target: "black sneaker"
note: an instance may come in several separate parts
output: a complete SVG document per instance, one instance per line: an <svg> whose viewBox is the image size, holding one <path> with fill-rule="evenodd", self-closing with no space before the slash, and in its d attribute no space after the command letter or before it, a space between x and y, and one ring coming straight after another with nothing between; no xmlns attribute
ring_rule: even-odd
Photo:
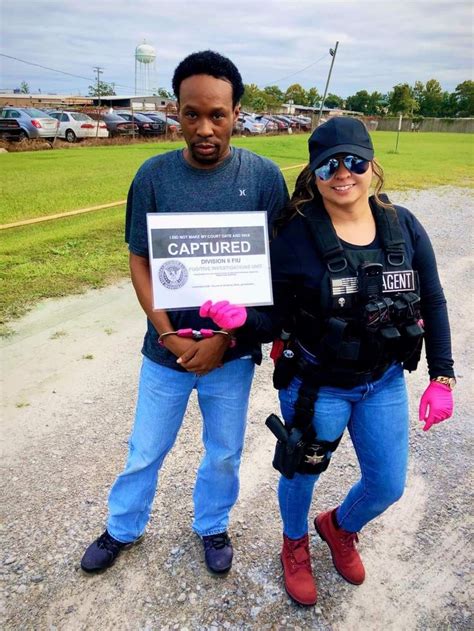
<svg viewBox="0 0 474 631"><path fill-rule="evenodd" d="M87 548L81 560L81 566L82 570L88 573L92 573L99 572L108 568L113 565L117 557L122 550L130 548L136 543L141 542L142 537L130 543L122 543L111 536L107 530Z"/></svg>
<svg viewBox="0 0 474 631"><path fill-rule="evenodd" d="M215 535L203 536L202 539L204 548L206 565L209 571L215 574L225 574L230 570L233 558L233 550L231 541L226 531Z"/></svg>

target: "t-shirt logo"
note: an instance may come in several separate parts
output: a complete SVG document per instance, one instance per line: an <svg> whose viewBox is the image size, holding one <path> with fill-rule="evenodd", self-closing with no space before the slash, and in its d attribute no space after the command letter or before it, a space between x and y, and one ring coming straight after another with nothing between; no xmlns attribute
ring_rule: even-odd
<svg viewBox="0 0 474 631"><path fill-rule="evenodd" d="M240 195L238 196L246 196L246 189L239 189L239 190Z"/></svg>

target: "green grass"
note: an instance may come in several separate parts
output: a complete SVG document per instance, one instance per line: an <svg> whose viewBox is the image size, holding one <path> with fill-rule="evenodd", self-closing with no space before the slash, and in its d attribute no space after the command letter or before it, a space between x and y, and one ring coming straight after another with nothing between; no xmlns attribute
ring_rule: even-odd
<svg viewBox="0 0 474 631"><path fill-rule="evenodd" d="M139 166L151 156L183 146L182 142L170 142L100 147L82 147L45 151L11 153L0 156L2 173L3 193L0 202L0 223L6 223L113 202L125 199L130 182ZM445 184L472 184L472 138L469 134L401 133L399 145L399 153L395 154L396 132L375 132L373 136L377 157L386 171L386 188L390 190L403 190L413 188L425 188ZM304 163L307 158L307 135L235 138L234 145L248 148L273 160L281 167ZM289 188L293 188L299 169L284 172Z"/></svg>
<svg viewBox="0 0 474 631"><path fill-rule="evenodd" d="M0 223L6 223L118 201L126 198L131 179L141 164L149 157L175 148L179 143L146 143L133 145L116 145L108 147L81 147L48 151L21 152L2 155L1 167L4 190L0 204Z"/></svg>
<svg viewBox="0 0 474 631"><path fill-rule="evenodd" d="M0 333L7 334L6 321L20 316L42 298L59 297L81 292L88 288L97 288L126 276L128 272L128 256L123 237L123 224L124 206L98 212L92 217L87 214L48 223L32 225L6 231L2 234L0 252L0 275L3 287L0 300Z"/></svg>
<svg viewBox="0 0 474 631"><path fill-rule="evenodd" d="M376 158L382 164L385 174L385 188L390 191L416 189L424 189L442 185L465 186L473 187L473 137L469 134L421 133L401 133L398 148L398 153L395 153L396 141L396 132L380 132L373 134Z"/></svg>
<svg viewBox="0 0 474 631"><path fill-rule="evenodd" d="M124 206L9 230L1 232L0 267L3 289L0 301L0 321L4 323L21 315L40 299L67 295L112 282L128 274L128 255L123 240ZM135 172L144 161L153 155L183 146L183 142L169 143L122 145L107 147L80 147L51 151L0 154L0 165L2 176L2 195L0 199L0 224L117 201L126 198L127 191ZM386 173L386 188L391 191L431 187L445 184L472 187L472 137L467 134L401 133L398 153L394 153L396 132L375 132L373 136L377 156ZM271 158L281 167L304 163L307 158L307 134L258 138L235 138L232 143ZM300 168L283 173L291 192Z"/></svg>

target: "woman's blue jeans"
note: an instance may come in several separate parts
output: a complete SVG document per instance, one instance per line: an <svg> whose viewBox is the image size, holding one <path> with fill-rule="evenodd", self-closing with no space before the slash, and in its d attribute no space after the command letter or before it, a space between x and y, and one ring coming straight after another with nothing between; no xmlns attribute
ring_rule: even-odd
<svg viewBox="0 0 474 631"><path fill-rule="evenodd" d="M347 426L358 458L361 474L361 478L349 491L336 513L338 524L350 533L360 531L365 524L379 515L402 496L405 486L408 456L408 398L402 367L397 364L390 367L380 379L348 390L331 387L323 387L319 390L313 420L314 428L319 439L331 442L341 435ZM308 532L308 517L314 486L320 475L297 474L291 480L281 476L278 493L280 508L285 535L297 540ZM296 377L288 388L279 392L282 416L289 425L293 418L300 380Z"/></svg>
<svg viewBox="0 0 474 631"><path fill-rule="evenodd" d="M192 373L177 371L158 364L145 357L142 363L134 428L129 441L129 452L125 469L116 479L109 496L109 514L107 529L114 538L125 543L133 541L142 534L149 519L158 481L158 474L165 457L174 444L184 416L191 392L196 388L203 421L203 440L205 452L197 474L193 497L195 507L193 529L201 536L220 533L227 529L230 510L237 499L239 488L239 470L245 432L250 389L254 372L254 363L249 357L231 361L201 377Z"/></svg>

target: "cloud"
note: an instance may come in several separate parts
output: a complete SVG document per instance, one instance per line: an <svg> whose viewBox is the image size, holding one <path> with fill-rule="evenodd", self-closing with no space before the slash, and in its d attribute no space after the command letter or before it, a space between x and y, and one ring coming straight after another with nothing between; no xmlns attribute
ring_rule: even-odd
<svg viewBox="0 0 474 631"><path fill-rule="evenodd" d="M470 2L447 2L443 0L386 2L333 0L329 3L319 0L255 1L243 0L233 4L212 0L179 0L167 4L146 0L133 4L125 0L103 0L93 3L76 0L3 0L2 53L93 79L93 66L104 67L103 79L124 86L120 91L129 93L134 83L134 49L145 39L157 49L155 84L169 88L174 68L185 55L193 51L211 48L231 57L241 71L245 82L264 86L282 77L293 75L279 84L282 89L295 82L323 90L330 62L328 49L340 41L329 91L346 96L360 89L388 91L397 83L436 78L450 91L460 82L472 76L472 7ZM2 58L2 89L14 88L24 79L35 89L69 92L87 91L88 82Z"/></svg>

